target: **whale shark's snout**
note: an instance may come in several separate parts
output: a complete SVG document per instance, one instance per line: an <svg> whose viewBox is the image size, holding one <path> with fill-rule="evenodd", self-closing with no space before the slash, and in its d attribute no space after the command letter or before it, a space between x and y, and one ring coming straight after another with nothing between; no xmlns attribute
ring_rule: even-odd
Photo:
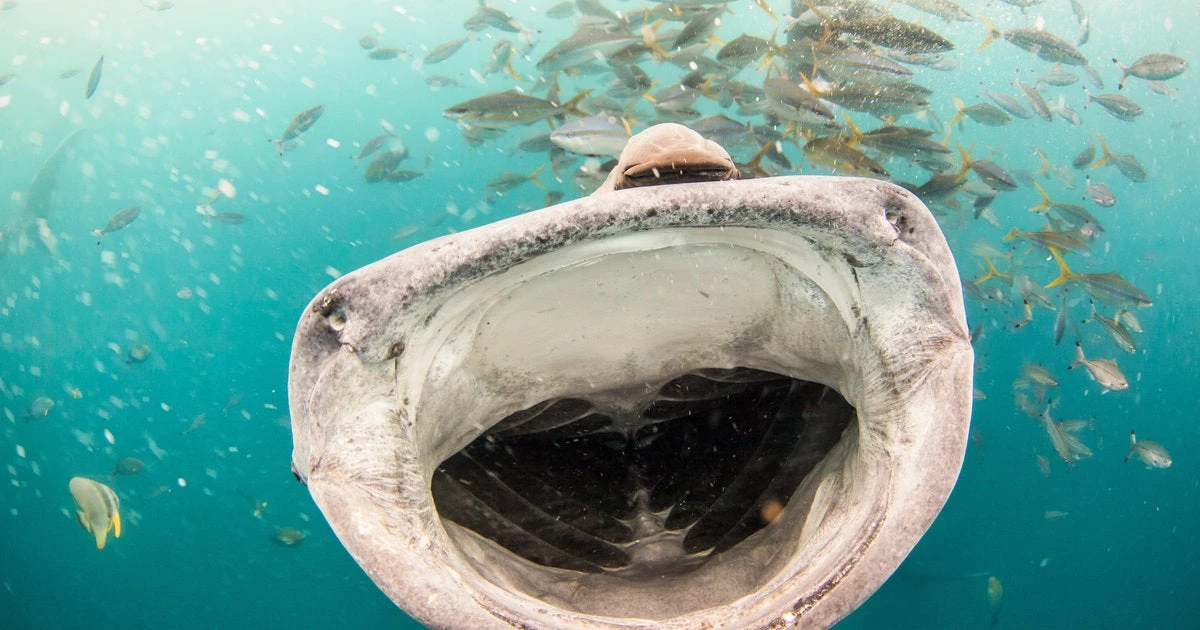
<svg viewBox="0 0 1200 630"><path fill-rule="evenodd" d="M909 192L880 181L832 177L783 177L633 188L598 194L415 246L342 277L321 292L301 317L293 347L289 391L295 447L292 464L344 545L384 592L413 617L432 627L652 628L832 626L883 584L930 525L952 488L962 463L971 405L972 357L957 270L930 212Z"/></svg>

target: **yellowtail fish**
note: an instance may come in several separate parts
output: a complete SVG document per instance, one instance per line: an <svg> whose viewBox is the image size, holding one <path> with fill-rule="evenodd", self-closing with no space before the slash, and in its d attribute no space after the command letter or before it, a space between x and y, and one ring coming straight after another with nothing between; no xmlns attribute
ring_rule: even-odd
<svg viewBox="0 0 1200 630"><path fill-rule="evenodd" d="M538 179L538 175L545 166L545 164L541 164L531 173L527 174L511 172L506 172L486 183L486 190L491 193L502 193L515 188L527 182L532 182L537 186L545 191L546 187Z"/></svg>
<svg viewBox="0 0 1200 630"><path fill-rule="evenodd" d="M984 17L980 14L981 21L988 30L988 36L978 48L982 50L998 39L1002 39L1047 61L1077 66L1089 66L1088 60L1074 45L1044 30L1032 28L1019 28L1001 32L997 29Z"/></svg>
<svg viewBox="0 0 1200 630"><path fill-rule="evenodd" d="M1147 440L1138 440L1135 431L1131 429L1130 438L1131 448L1125 459L1126 463L1135 455L1149 468L1169 468L1173 462L1171 457L1164 447L1155 442Z"/></svg>
<svg viewBox="0 0 1200 630"><path fill-rule="evenodd" d="M1014 97L1009 94L984 90L981 95L988 97L997 105L1007 113L1014 117L1024 119L1030 119L1033 115Z"/></svg>
<svg viewBox="0 0 1200 630"><path fill-rule="evenodd" d="M363 144L358 154L353 158L356 163L362 159L370 156L383 147L386 142L393 136L387 133L383 133L371 138Z"/></svg>
<svg viewBox="0 0 1200 630"><path fill-rule="evenodd" d="M970 21L973 19L970 13L957 4L950 0L901 0L901 3L923 12L942 18L947 22L956 21Z"/></svg>
<svg viewBox="0 0 1200 630"><path fill-rule="evenodd" d="M814 63L820 74L835 83L856 83L880 85L902 83L906 82L913 76L913 72L903 65L879 54L852 50L843 50L835 53L815 56Z"/></svg>
<svg viewBox="0 0 1200 630"><path fill-rule="evenodd" d="M1060 216L1077 228L1088 224L1101 232L1105 230L1097 218L1085 209L1082 205L1066 202L1056 201L1050 198L1049 193L1035 180L1033 183L1042 198L1041 202L1030 207L1028 211L1046 214L1052 210L1056 211Z"/></svg>
<svg viewBox="0 0 1200 630"><path fill-rule="evenodd" d="M364 178L367 183L376 183L385 180L390 173L396 169L399 165L408 155L406 150L393 150L377 155L368 165L364 172Z"/></svg>
<svg viewBox="0 0 1200 630"><path fill-rule="evenodd" d="M1132 76L1148 80L1163 81L1179 75L1187 69L1189 63L1184 59L1173 55L1161 53L1152 53L1137 59L1134 63L1127 67L1115 58L1111 59L1122 72L1122 77L1118 85L1118 89L1122 89L1128 77Z"/></svg>
<svg viewBox="0 0 1200 630"><path fill-rule="evenodd" d="M609 114L578 118L565 123L553 131L549 136L550 142L572 153L593 156L618 156L624 148L632 134L626 123L616 116Z"/></svg>
<svg viewBox="0 0 1200 630"><path fill-rule="evenodd" d="M628 48L643 45L642 36L623 32L612 32L593 27L581 27L580 29L548 50L536 63L536 68L543 72L569 69L597 59L609 58Z"/></svg>
<svg viewBox="0 0 1200 630"><path fill-rule="evenodd" d="M1021 89L1034 112L1039 116L1048 122L1053 120L1053 115L1047 103L1036 86L1027 85L1021 82L1018 74L1013 83L1013 85Z"/></svg>
<svg viewBox="0 0 1200 630"><path fill-rule="evenodd" d="M1079 283L1090 295L1102 301L1118 304L1131 304L1139 307L1152 305L1152 299L1140 289L1123 278L1119 272L1109 272L1097 274L1076 273L1070 269L1056 250L1050 249L1051 254L1059 265L1060 275L1045 287L1052 288L1070 281Z"/></svg>
<svg viewBox="0 0 1200 630"><path fill-rule="evenodd" d="M275 144L281 157L285 149L285 145L289 142L297 138L315 124L323 114L324 110L324 105L315 105L295 115L280 138L269 140Z"/></svg>
<svg viewBox="0 0 1200 630"><path fill-rule="evenodd" d="M119 499L111 488L98 482L82 477L73 477L69 483L69 489L79 509L76 511L77 521L84 530L94 535L97 550L105 547L108 532L112 529L115 537L120 538L121 528L119 509Z"/></svg>
<svg viewBox="0 0 1200 630"><path fill-rule="evenodd" d="M1121 173L1134 182L1145 182L1148 178L1148 173L1134 154L1115 153L1111 151L1102 134L1097 133L1102 150L1102 156L1092 165L1090 170L1094 170L1106 164L1111 163L1116 166Z"/></svg>
<svg viewBox="0 0 1200 630"><path fill-rule="evenodd" d="M1073 369L1080 366L1085 367L1091 379L1102 387L1102 394L1111 391L1120 391L1128 389L1129 385L1125 376L1114 359L1088 359L1084 354L1081 343L1077 342L1076 361L1067 369Z"/></svg>
<svg viewBox="0 0 1200 630"><path fill-rule="evenodd" d="M92 235L96 236L98 245L101 239L104 235L118 230L127 226L140 215L141 208L136 206L121 210L114 214L108 221L104 227L91 230Z"/></svg>
<svg viewBox="0 0 1200 630"><path fill-rule="evenodd" d="M474 36L469 36L440 43L431 50L423 59L423 63L428 65L435 64L448 59L456 53L468 42L473 40Z"/></svg>
<svg viewBox="0 0 1200 630"><path fill-rule="evenodd" d="M782 118L796 123L803 127L814 128L839 128L833 112L827 104L808 90L792 81L776 76L765 80L763 86L769 109Z"/></svg>
<svg viewBox="0 0 1200 630"><path fill-rule="evenodd" d="M874 160L835 136L825 136L808 140L802 150L811 162L822 164L836 173L869 177L884 178L890 177L888 171Z"/></svg>
<svg viewBox="0 0 1200 630"><path fill-rule="evenodd" d="M1060 231L1051 230L1035 231L1023 231L1014 227L1002 238L1003 242L1010 242L1019 238L1026 240L1046 248L1052 252L1056 250L1071 251L1086 256L1090 255L1089 245L1083 235L1078 230ZM1051 284L1045 288L1050 288L1057 285Z"/></svg>
<svg viewBox="0 0 1200 630"><path fill-rule="evenodd" d="M1116 118L1127 122L1131 122L1144 113L1144 109L1135 102L1121 94L1092 94L1085 86L1084 90L1089 103L1096 103Z"/></svg>
<svg viewBox="0 0 1200 630"><path fill-rule="evenodd" d="M515 126L527 125L569 113L574 113L584 116L589 114L578 109L578 104L591 92L589 88L568 101L560 104L554 101L530 96L514 90L490 94L468 100L445 109L442 115L472 127L478 127L490 129L504 129Z"/></svg>
<svg viewBox="0 0 1200 630"><path fill-rule="evenodd" d="M1072 165L1074 168L1081 169L1090 165L1095 158L1095 147L1089 136L1089 141L1087 147L1075 156L1072 160Z"/></svg>
<svg viewBox="0 0 1200 630"><path fill-rule="evenodd" d="M979 123L990 126L1001 126L1009 124L1012 120L1011 116L999 106L987 102L983 102L968 106L957 96L952 95L952 99L958 112L946 123L952 125L958 123L964 116Z"/></svg>

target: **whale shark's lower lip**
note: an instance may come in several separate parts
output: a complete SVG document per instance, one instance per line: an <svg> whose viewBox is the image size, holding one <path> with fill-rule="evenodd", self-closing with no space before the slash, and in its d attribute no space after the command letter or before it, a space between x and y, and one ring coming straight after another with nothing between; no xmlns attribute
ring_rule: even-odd
<svg viewBox="0 0 1200 630"><path fill-rule="evenodd" d="M431 627L816 627L833 625L867 598L897 567L941 509L961 466L970 412L972 358L956 267L935 221L915 197L889 183L849 178L788 177L639 188L596 195L419 245L342 277L321 292L301 318L294 342L289 387L294 439L293 471L305 483L342 542L377 584L409 614Z"/></svg>

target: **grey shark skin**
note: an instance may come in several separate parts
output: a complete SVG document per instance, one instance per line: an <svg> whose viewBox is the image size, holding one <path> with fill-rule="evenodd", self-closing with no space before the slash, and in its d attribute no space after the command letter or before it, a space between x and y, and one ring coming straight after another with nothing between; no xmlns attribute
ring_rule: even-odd
<svg viewBox="0 0 1200 630"><path fill-rule="evenodd" d="M641 187L598 194L420 244L341 277L319 293L300 318L293 345L288 389L295 449L291 465L348 551L386 594L416 620L434 628L767 628L832 626L868 598L893 572L933 521L953 487L962 463L972 401L972 355L958 274L949 249L931 214L912 194L892 184L866 179L797 176ZM764 423L798 422L772 469L724 463L744 451L760 456L780 439L764 433L744 449L736 439L702 437L754 433L756 417ZM556 489L521 482L515 468L535 470L544 461ZM711 483L693 480L711 469L729 470L718 496L701 497ZM719 521L718 541L700 531ZM590 505L576 499L591 492L600 498ZM666 500L664 486L685 486Z"/></svg>

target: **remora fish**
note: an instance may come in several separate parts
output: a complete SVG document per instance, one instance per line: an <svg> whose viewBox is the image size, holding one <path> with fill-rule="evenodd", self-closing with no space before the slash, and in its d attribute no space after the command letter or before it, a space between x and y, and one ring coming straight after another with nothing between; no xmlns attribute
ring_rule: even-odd
<svg viewBox="0 0 1200 630"><path fill-rule="evenodd" d="M119 511L119 499L111 488L98 482L82 477L73 477L69 483L69 489L79 509L76 512L77 520L81 527L94 535L97 549L103 549L106 543L108 531L113 530L115 537L120 538L121 527Z"/></svg>
<svg viewBox="0 0 1200 630"><path fill-rule="evenodd" d="M322 115L324 111L324 105L316 105L305 110L297 114L289 124L280 138L269 140L277 146L279 153L282 157L286 143L298 137L310 128Z"/></svg>

